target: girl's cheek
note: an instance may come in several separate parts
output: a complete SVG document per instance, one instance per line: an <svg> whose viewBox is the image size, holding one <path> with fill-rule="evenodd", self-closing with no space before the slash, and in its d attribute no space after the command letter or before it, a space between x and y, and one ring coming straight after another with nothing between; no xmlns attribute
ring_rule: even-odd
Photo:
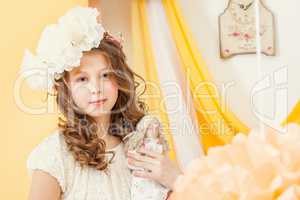
<svg viewBox="0 0 300 200"><path fill-rule="evenodd" d="M114 90L118 90L118 86L119 87L116 80L114 79L112 79L111 82L111 86Z"/></svg>
<svg viewBox="0 0 300 200"><path fill-rule="evenodd" d="M114 82L110 81L108 85L108 90L112 92L115 91L117 91L118 87L117 86Z"/></svg>
<svg viewBox="0 0 300 200"><path fill-rule="evenodd" d="M112 81L108 82L105 86L105 93L104 95L110 98L111 97L116 97L118 94L118 88L116 84L113 82Z"/></svg>
<svg viewBox="0 0 300 200"><path fill-rule="evenodd" d="M109 108L107 109L112 109L116 102L118 98L118 89L117 85L112 82L113 81L107 81L109 82L105 83L103 90L103 95L109 99L108 104Z"/></svg>
<svg viewBox="0 0 300 200"><path fill-rule="evenodd" d="M71 90L73 99L78 106L82 108L84 108L88 106L89 97L90 93L87 87L82 86L78 85L74 85Z"/></svg>

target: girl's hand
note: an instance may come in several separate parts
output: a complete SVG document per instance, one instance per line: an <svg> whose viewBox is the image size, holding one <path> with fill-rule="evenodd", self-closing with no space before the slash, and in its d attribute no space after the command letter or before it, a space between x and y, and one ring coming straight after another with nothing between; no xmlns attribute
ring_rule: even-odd
<svg viewBox="0 0 300 200"><path fill-rule="evenodd" d="M134 176L141 177L153 180L168 188L172 190L176 179L182 173L175 163L174 162L170 160L169 156L166 154L162 154L146 150L142 147L137 153L131 152L127 152L128 159L128 163L133 166L136 167L140 167L146 170L141 171L137 170L136 169L133 173Z"/></svg>

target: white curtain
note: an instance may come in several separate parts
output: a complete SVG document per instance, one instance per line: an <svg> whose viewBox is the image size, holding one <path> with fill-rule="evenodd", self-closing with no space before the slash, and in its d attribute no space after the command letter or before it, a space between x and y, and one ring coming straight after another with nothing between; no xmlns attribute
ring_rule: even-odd
<svg viewBox="0 0 300 200"><path fill-rule="evenodd" d="M189 87L181 70L178 55L169 30L167 21L162 4L160 0L149 0L147 6L147 11L150 34L151 34L151 40L154 52L153 52L158 69L157 70L161 88L163 93L169 120L170 127L173 134L173 139L177 158L179 163L183 168L192 160L197 157L200 157L203 153L200 136L196 120L195 111L190 92Z"/></svg>

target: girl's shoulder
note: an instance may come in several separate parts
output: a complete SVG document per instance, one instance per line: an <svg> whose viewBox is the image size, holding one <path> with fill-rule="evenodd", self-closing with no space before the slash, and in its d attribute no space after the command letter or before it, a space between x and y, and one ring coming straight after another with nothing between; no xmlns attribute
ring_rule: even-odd
<svg viewBox="0 0 300 200"><path fill-rule="evenodd" d="M63 135L57 130L55 130L55 131L49 134L49 135L42 139L42 141L36 145L30 153L29 158L30 158L33 156L37 156L41 154L44 155L53 154L55 155L63 153L66 145L64 141Z"/></svg>
<svg viewBox="0 0 300 200"><path fill-rule="evenodd" d="M40 143L35 146L28 156L26 164L29 175L32 176L33 170L41 170L47 173L56 178L62 189L64 192L65 186L65 178L64 172L66 167L65 162L67 157L65 144L63 139L63 135L60 134L58 130L56 130L43 139Z"/></svg>

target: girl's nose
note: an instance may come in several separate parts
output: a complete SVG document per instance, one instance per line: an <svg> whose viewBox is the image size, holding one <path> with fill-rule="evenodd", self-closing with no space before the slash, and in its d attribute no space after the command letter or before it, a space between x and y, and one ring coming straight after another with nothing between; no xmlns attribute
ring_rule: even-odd
<svg viewBox="0 0 300 200"><path fill-rule="evenodd" d="M97 94L101 93L101 85L99 81L97 80L91 80L90 85L89 83L90 87L90 92L93 94Z"/></svg>
<svg viewBox="0 0 300 200"><path fill-rule="evenodd" d="M92 89L91 92L93 94L100 94L100 90L96 89Z"/></svg>

